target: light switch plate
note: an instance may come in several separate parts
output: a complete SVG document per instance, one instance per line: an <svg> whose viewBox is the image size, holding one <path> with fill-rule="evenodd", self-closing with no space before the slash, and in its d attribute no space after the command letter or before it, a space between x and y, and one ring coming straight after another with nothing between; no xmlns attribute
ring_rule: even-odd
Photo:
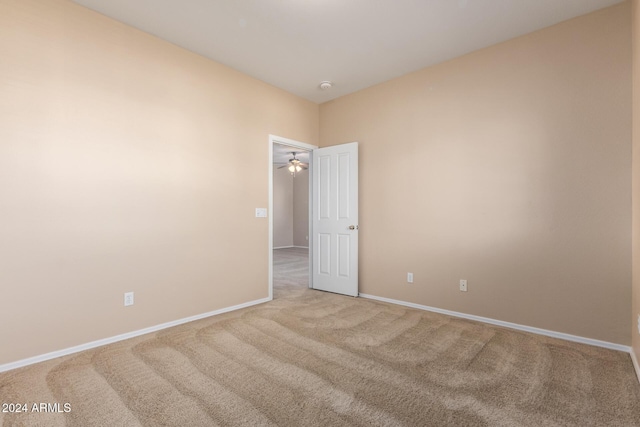
<svg viewBox="0 0 640 427"><path fill-rule="evenodd" d="M267 216L267 208L256 208L255 215L256 218L266 218Z"/></svg>

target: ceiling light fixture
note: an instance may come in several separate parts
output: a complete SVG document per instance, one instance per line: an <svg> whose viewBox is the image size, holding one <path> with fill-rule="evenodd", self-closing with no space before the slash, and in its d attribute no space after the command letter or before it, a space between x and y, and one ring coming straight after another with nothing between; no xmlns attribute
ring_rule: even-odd
<svg viewBox="0 0 640 427"><path fill-rule="evenodd" d="M330 89L333 85L334 84L330 81L322 81L319 85L320 89L325 90Z"/></svg>
<svg viewBox="0 0 640 427"><path fill-rule="evenodd" d="M295 177L296 172L300 172L300 171L308 169L308 164L302 162L296 158L296 152L291 152L292 157L288 162L288 163L284 165L279 167L279 169L282 168L287 167L290 173Z"/></svg>

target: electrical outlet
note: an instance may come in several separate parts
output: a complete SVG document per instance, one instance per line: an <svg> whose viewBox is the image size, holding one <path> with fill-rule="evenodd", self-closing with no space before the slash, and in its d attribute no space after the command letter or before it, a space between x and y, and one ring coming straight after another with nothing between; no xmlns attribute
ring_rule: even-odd
<svg viewBox="0 0 640 427"><path fill-rule="evenodd" d="M134 304L134 292L128 292L124 294L124 306L130 306Z"/></svg>
<svg viewBox="0 0 640 427"><path fill-rule="evenodd" d="M463 280L462 278L459 283L460 291L465 292L467 292L467 280Z"/></svg>
<svg viewBox="0 0 640 427"><path fill-rule="evenodd" d="M407 274L407 282L409 283L413 283L414 279L413 277L413 273L409 272Z"/></svg>

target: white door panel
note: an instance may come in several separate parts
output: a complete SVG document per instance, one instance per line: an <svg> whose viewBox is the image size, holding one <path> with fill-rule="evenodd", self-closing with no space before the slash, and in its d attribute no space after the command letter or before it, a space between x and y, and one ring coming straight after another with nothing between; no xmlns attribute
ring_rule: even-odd
<svg viewBox="0 0 640 427"><path fill-rule="evenodd" d="M312 221L313 239L313 288L353 296L358 296L358 144L354 143L316 149L313 153L313 192L314 196Z"/></svg>
<svg viewBox="0 0 640 427"><path fill-rule="evenodd" d="M318 270L318 274L326 276L330 276L331 272L331 263L330 265L331 258L330 254L331 244L331 238L330 234L322 233L318 235L318 239L319 246L317 251L319 255Z"/></svg>

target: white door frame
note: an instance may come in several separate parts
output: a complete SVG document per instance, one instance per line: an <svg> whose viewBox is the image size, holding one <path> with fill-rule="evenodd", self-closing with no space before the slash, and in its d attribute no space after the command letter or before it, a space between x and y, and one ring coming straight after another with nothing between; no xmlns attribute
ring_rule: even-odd
<svg viewBox="0 0 640 427"><path fill-rule="evenodd" d="M312 257L312 249L311 216L313 211L312 176L312 166L313 150L318 148L317 146L294 140L269 134L268 159L268 239L268 299L273 300L273 144L276 143L302 149L309 152L310 157L309 166L309 217L308 221L309 227L309 287L312 288L312 267L311 263Z"/></svg>

